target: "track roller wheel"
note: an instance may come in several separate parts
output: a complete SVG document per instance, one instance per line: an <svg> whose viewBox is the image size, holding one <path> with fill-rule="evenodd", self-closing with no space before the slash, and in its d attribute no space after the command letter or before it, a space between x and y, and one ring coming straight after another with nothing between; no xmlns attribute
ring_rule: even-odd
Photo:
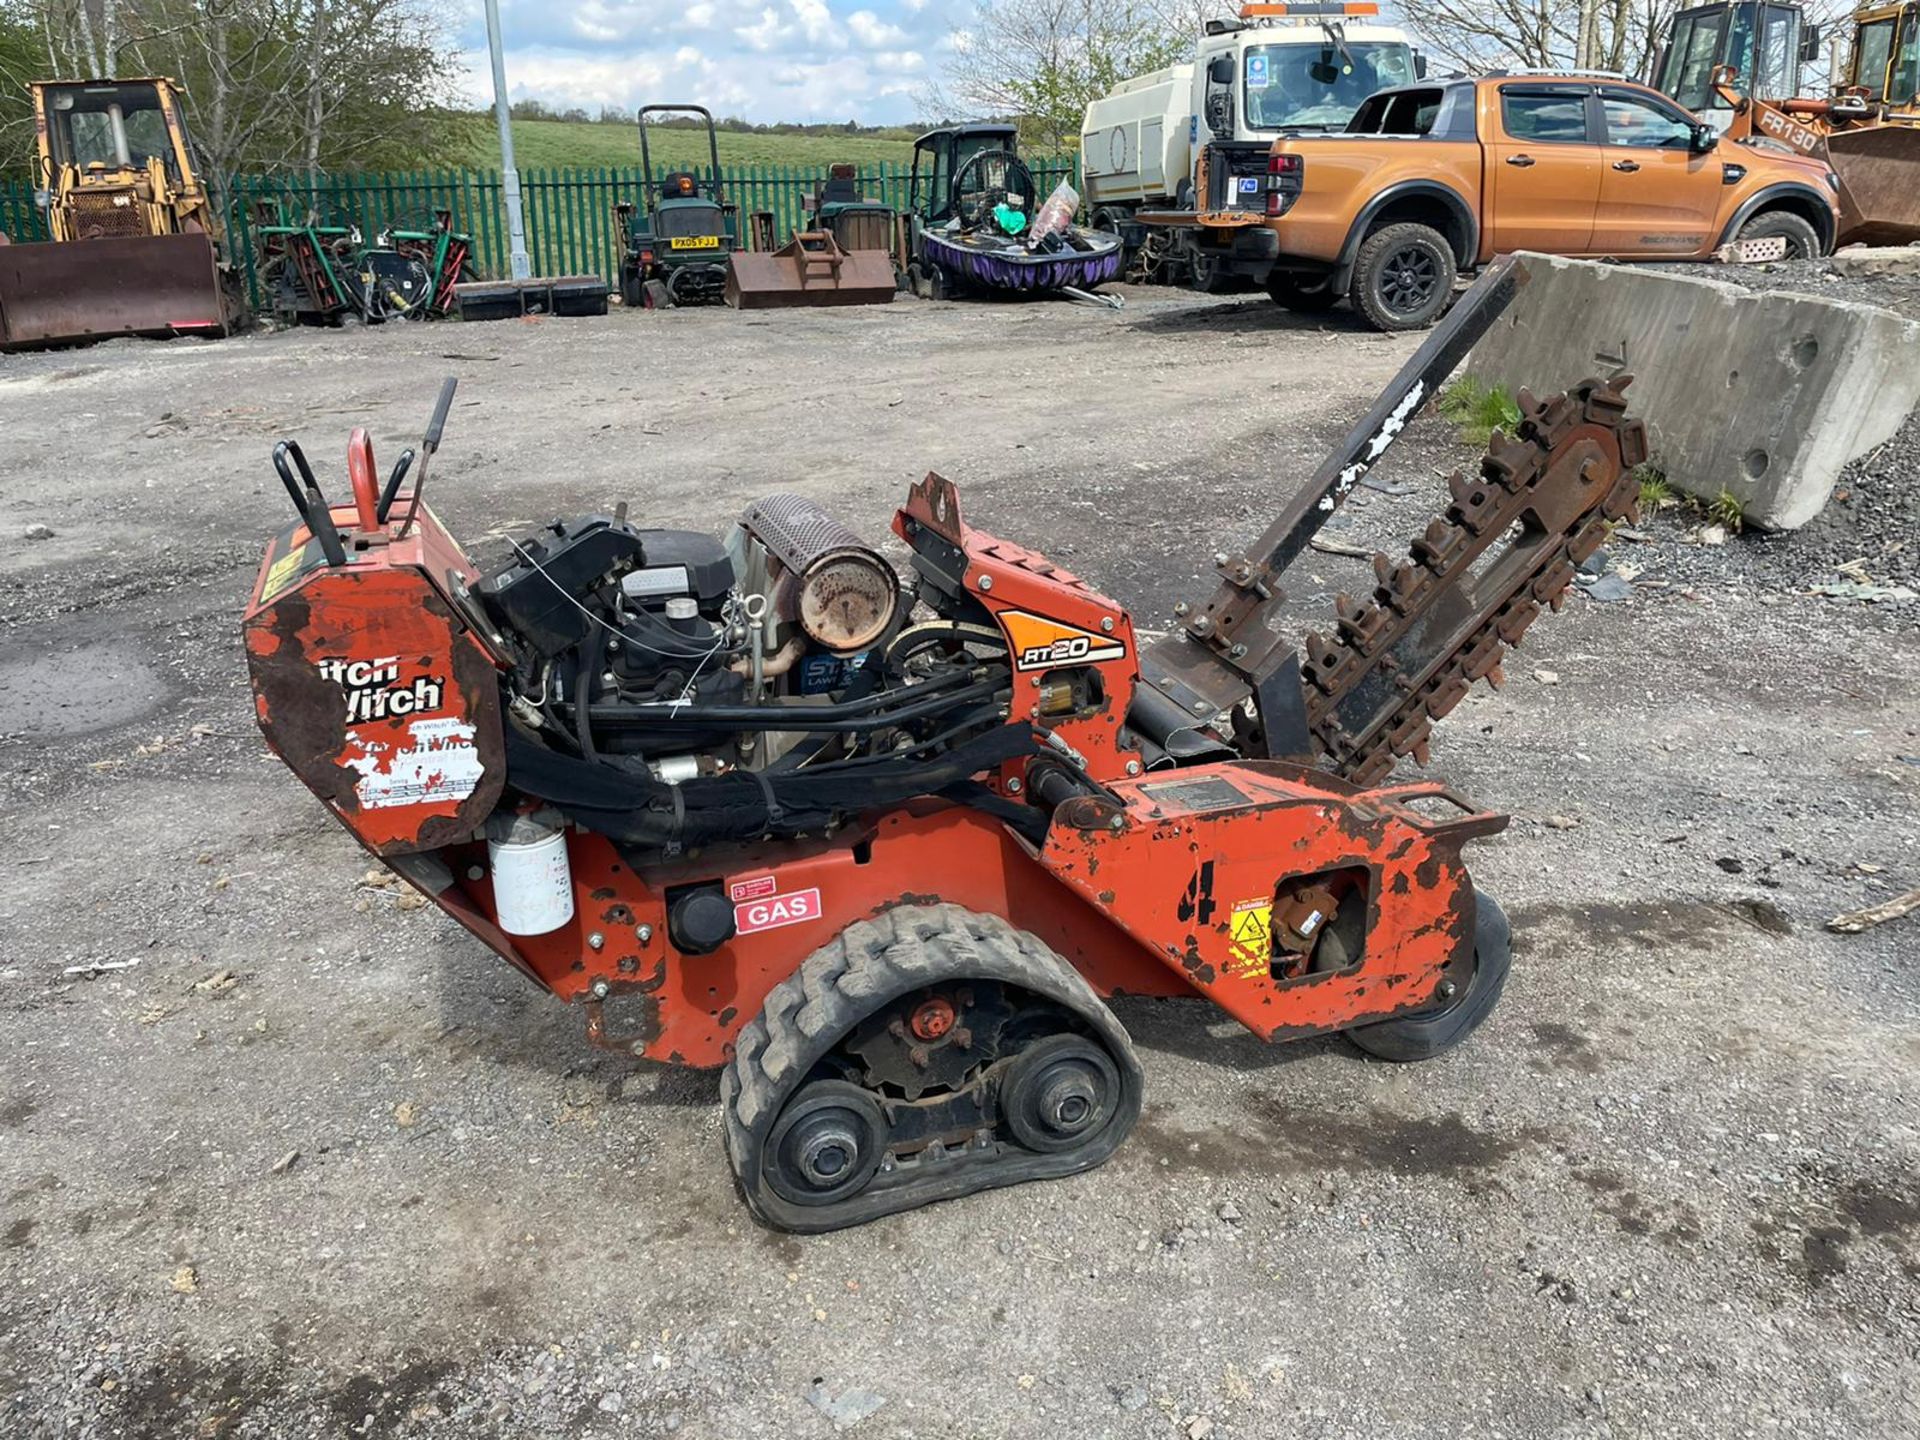
<svg viewBox="0 0 1920 1440"><path fill-rule="evenodd" d="M1000 919L947 905L904 906L850 926L771 991L761 1013L743 1028L722 1078L723 1119L729 1158L749 1210L766 1225L802 1232L826 1231L1002 1185L1074 1174L1108 1159L1139 1117L1142 1075L1124 1031L1079 974L1039 940Z"/></svg>
<svg viewBox="0 0 1920 1440"><path fill-rule="evenodd" d="M1118 1114L1123 1085L1113 1061L1101 1047L1077 1035L1059 1034L1037 1042L1016 1057L1001 1089L1001 1109L1009 1129L1024 1147L1042 1153L1066 1153L1094 1142Z"/></svg>
<svg viewBox="0 0 1920 1440"><path fill-rule="evenodd" d="M886 1138L886 1119L875 1096L845 1081L823 1080L805 1085L784 1109L770 1137L767 1170L767 1183L787 1200L800 1205L827 1205L863 1190L880 1166Z"/></svg>

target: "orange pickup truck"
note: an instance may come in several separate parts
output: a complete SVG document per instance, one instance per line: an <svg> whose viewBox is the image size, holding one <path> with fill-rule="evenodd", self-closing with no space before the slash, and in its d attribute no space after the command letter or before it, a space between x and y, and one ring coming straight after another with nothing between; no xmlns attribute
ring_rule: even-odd
<svg viewBox="0 0 1920 1440"><path fill-rule="evenodd" d="M1766 145L1726 143L1658 91L1616 78L1567 73L1505 74L1410 84L1370 95L1340 134L1283 135L1272 147L1263 208L1150 217L1183 230L1186 242L1224 254L1258 254L1245 227L1261 224L1277 235L1277 255L1265 275L1273 299L1296 310L1323 310L1345 297L1379 330L1413 329L1432 324L1449 304L1457 277L1503 253L1524 249L1562 255L1630 259L1703 259L1730 240L1777 239L1787 255L1814 256L1830 249L1837 222L1837 182L1826 164Z"/></svg>

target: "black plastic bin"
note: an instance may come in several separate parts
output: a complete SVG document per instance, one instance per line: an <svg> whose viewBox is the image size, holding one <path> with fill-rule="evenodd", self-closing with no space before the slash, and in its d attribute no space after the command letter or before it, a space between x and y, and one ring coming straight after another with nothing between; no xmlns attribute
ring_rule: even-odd
<svg viewBox="0 0 1920 1440"><path fill-rule="evenodd" d="M456 312L463 321L488 321L535 315L574 317L605 315L608 311L608 282L597 276L571 276L567 277L469 282L454 287Z"/></svg>

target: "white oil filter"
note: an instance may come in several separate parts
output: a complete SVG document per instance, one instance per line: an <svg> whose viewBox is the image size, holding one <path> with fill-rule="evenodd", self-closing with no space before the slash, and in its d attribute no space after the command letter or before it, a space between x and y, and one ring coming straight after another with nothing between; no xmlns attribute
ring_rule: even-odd
<svg viewBox="0 0 1920 1440"><path fill-rule="evenodd" d="M530 936L546 934L568 923L574 917L574 903L564 831L539 828L539 838L488 842L497 924L508 934ZM523 823L514 826L516 833L525 834L537 828Z"/></svg>

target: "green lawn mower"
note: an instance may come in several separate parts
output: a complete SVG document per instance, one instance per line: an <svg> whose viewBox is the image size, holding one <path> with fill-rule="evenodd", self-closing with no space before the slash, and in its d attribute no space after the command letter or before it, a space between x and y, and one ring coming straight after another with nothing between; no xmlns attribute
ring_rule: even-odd
<svg viewBox="0 0 1920 1440"><path fill-rule="evenodd" d="M349 319L375 324L388 319L443 317L454 307L454 286L474 278L471 237L453 230L451 211L436 211L427 228L392 227L382 232L369 247L356 224L322 224L311 213L297 221L288 219L286 201L275 199L260 203L254 229L258 250L258 275L270 308L280 318L298 323L337 324Z"/></svg>
<svg viewBox="0 0 1920 1440"><path fill-rule="evenodd" d="M615 207L625 244L621 270L621 295L626 306L651 308L716 303L723 298L730 257L739 246L735 207L722 199L716 128L709 110L695 105L648 105L638 111L644 187L642 207L627 201ZM711 167L704 182L695 170L669 172L656 184L649 147L649 117L675 113L697 115L706 125Z"/></svg>

